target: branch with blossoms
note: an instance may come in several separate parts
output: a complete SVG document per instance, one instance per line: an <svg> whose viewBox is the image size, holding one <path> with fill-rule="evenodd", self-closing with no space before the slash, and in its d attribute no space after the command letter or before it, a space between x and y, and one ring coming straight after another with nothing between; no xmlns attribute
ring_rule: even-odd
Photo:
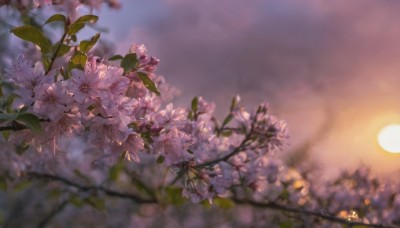
<svg viewBox="0 0 400 228"><path fill-rule="evenodd" d="M264 208L276 210L280 210L282 211L295 213L302 214L315 217L333 222L340 224L346 225L349 227L359 226L366 227L374 227L389 228L393 226L390 226L378 224L372 224L354 221L350 219L340 218L330 214L321 212L306 210L298 208L290 207L285 205L281 205L273 203L265 203L247 200L237 199L233 199L234 202L241 205L250 205L254 207L260 208Z"/></svg>
<svg viewBox="0 0 400 228"><path fill-rule="evenodd" d="M215 117L215 105L200 96L194 98L189 108L175 107L171 102L177 92L156 71L160 60L148 54L144 45L132 45L127 53L108 58L94 55L94 50L99 46L100 32L85 40L78 40L77 34L87 26L92 26L100 19L95 15L77 15L75 10L81 1L35 1L25 4L15 1L9 1L8 6L26 10L32 7L53 7L60 12L39 23L26 24L13 28L11 32L28 44L29 52L18 55L7 68L1 85L0 96L0 130L5 151L0 154L0 187L5 191L21 188L18 182L28 176L28 181L45 182L52 188L62 184L70 196L39 223L44 226L70 203L80 206L86 203L100 209L105 207L104 199L99 199L98 195L135 201L141 207L148 204L166 207L184 204L188 201L201 205L211 204L244 205L299 214L298 222L316 226L325 225L324 221L353 226L389 227L400 225L400 195L397 186L374 178L368 170L360 168L353 172L344 172L335 181L323 181L299 169L287 167L278 155L288 140L288 130L285 122L270 114L268 105L262 103L253 112L241 107L239 96L234 97L226 117L220 123ZM50 28L48 24L60 25L62 30L60 38L55 41L46 35ZM84 1L85 6L97 9L103 0ZM283 226L282 216L271 216L272 220L266 221ZM77 197L76 191L83 195L84 201ZM283 216L283 220L292 221L290 216ZM115 1L104 1L112 6ZM253 226L265 226L265 224L253 224Z"/></svg>
<svg viewBox="0 0 400 228"><path fill-rule="evenodd" d="M333 222L350 226L379 227L385 228L386 227L393 227L389 226L380 224L373 224L354 221L348 218L341 218L329 213L320 211L313 211L305 209L293 207L272 202L267 203L251 200L243 199L232 197L231 199L235 204L242 205L250 205L257 208L265 208L274 210L278 210L298 214L317 217L317 218ZM155 204L159 203L157 199L146 199L134 194L130 193L124 193L108 189L101 186L91 186L79 184L60 176L47 174L37 173L29 173L29 178L34 178L52 181L61 182L62 184L76 188L80 191L86 192L89 191L94 191L101 192L105 194L110 197L113 197L131 200L136 203L141 204ZM65 202L61 205L65 206Z"/></svg>

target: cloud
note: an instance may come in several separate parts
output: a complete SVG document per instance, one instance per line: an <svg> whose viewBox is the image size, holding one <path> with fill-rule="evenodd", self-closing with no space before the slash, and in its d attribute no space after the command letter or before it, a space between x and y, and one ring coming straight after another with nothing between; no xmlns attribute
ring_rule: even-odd
<svg viewBox="0 0 400 228"><path fill-rule="evenodd" d="M216 101L217 105L227 107L228 100L238 92L249 107L263 100L270 101L275 112L287 118L292 130L292 144L295 145L316 133L326 120L335 121L326 140L319 143L315 150L316 156L340 163L344 155L350 161L362 160L372 163L377 155L373 142L354 140L355 134L365 131L364 127L373 119L382 124L394 116L386 114L399 112L400 61L400 2L366 0L338 1L254 0L250 1L236 0L159 0L141 7L141 1L132 1L133 8L124 16L128 22L130 16L144 9L147 14L142 13L139 22L135 24L128 34L126 30L119 30L124 34L116 38L125 48L133 40L139 40L147 45L151 53L161 59L160 72L174 85L182 90L183 96L178 102L188 104L192 96L203 95L208 99ZM369 136L364 136L365 140L374 140ZM371 128L367 135L375 134ZM327 111L334 119L327 117ZM361 154L355 151L369 151ZM220 114L225 110L219 109Z"/></svg>

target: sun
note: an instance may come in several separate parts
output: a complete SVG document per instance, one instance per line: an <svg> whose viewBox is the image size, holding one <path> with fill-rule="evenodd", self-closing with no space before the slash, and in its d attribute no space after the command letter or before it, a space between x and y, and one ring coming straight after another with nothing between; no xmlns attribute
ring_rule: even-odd
<svg viewBox="0 0 400 228"><path fill-rule="evenodd" d="M400 125L396 124L390 124L392 125L388 125L381 129L381 130L378 135L378 142L381 147L386 151L392 153L400 153Z"/></svg>

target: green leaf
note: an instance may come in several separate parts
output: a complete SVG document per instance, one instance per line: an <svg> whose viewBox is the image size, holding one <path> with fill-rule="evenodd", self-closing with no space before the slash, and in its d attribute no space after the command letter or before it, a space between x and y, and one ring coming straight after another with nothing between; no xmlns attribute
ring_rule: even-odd
<svg viewBox="0 0 400 228"><path fill-rule="evenodd" d="M68 33L67 34L72 37L73 36L78 32L85 27L85 24L81 23L74 23L71 25L70 26L68 30ZM75 40L74 42L76 42L76 38L75 36ZM74 40L74 39L70 38L73 40Z"/></svg>
<svg viewBox="0 0 400 228"><path fill-rule="evenodd" d="M234 116L231 114L229 114L224 120L222 126L223 127L227 125L228 123L229 125L229 123L233 118Z"/></svg>
<svg viewBox="0 0 400 228"><path fill-rule="evenodd" d="M226 137L230 137L233 133L233 131L231 130L223 130L225 131L221 131L220 134L221 136Z"/></svg>
<svg viewBox="0 0 400 228"><path fill-rule="evenodd" d="M51 47L51 43L40 30L32 26L26 25L18 27L17 27L11 30L12 33L23 40L31 42L37 45L41 48L42 53L48 53Z"/></svg>
<svg viewBox="0 0 400 228"><path fill-rule="evenodd" d="M93 23L97 21L98 19L98 17L94 15L85 15L79 18L73 23L69 26L68 33L69 36L73 36L74 35L82 29L84 28L86 23Z"/></svg>
<svg viewBox="0 0 400 228"><path fill-rule="evenodd" d="M69 38L74 42L78 41L77 40L77 39L76 35L73 35Z"/></svg>
<svg viewBox="0 0 400 228"><path fill-rule="evenodd" d="M98 210L103 211L105 210L105 201L103 199L96 197L91 197L87 199L86 198L86 202L94 208Z"/></svg>
<svg viewBox="0 0 400 228"><path fill-rule="evenodd" d="M62 195L62 191L61 191L58 189L54 189L50 191L47 195L48 198L53 199L57 199Z"/></svg>
<svg viewBox="0 0 400 228"><path fill-rule="evenodd" d="M149 76L141 72L136 72L137 76L141 79L146 88L152 92L156 93L159 97L161 94L155 84L155 83L148 77Z"/></svg>
<svg viewBox="0 0 400 228"><path fill-rule="evenodd" d="M234 203L231 199L225 198L215 198L214 200L214 204L221 208L222 209L230 209L234 208L235 204Z"/></svg>
<svg viewBox="0 0 400 228"><path fill-rule="evenodd" d="M160 155L157 159L157 161L155 161L159 164L162 164L164 162L165 158L164 156Z"/></svg>
<svg viewBox="0 0 400 228"><path fill-rule="evenodd" d="M109 172L109 180L114 181L116 181L118 178L120 174L123 169L124 166L123 161L120 161L113 166L111 168Z"/></svg>
<svg viewBox="0 0 400 228"><path fill-rule="evenodd" d="M73 61L70 61L68 65L68 67L65 73L65 75L66 73L65 78L70 78L71 76L71 71L74 69L78 69L82 71L84 71L84 67L83 67L79 64L75 64L71 62Z"/></svg>
<svg viewBox="0 0 400 228"><path fill-rule="evenodd" d="M72 56L71 61L73 64L81 66L83 68L85 67L87 59L87 55L85 53L79 52L77 52Z"/></svg>
<svg viewBox="0 0 400 228"><path fill-rule="evenodd" d="M24 25L30 25L39 29L41 28L41 25L38 24L35 17L33 15L31 16L26 12L24 13L22 13L21 17L21 21L22 21Z"/></svg>
<svg viewBox="0 0 400 228"><path fill-rule="evenodd" d="M100 37L100 33L98 33L89 40L84 40L80 42L79 49L82 52L87 53L97 42Z"/></svg>
<svg viewBox="0 0 400 228"><path fill-rule="evenodd" d="M9 113L13 111L12 105L14 101L15 98L19 97L19 96L15 94L11 94L7 97L6 102L2 105L4 105L3 108L5 108Z"/></svg>
<svg viewBox="0 0 400 228"><path fill-rule="evenodd" d="M212 205L209 200L204 200L200 202L201 205L208 209L209 207L210 209Z"/></svg>
<svg viewBox="0 0 400 228"><path fill-rule="evenodd" d="M0 177L0 190L5 191L7 190L7 181L5 177L1 176Z"/></svg>
<svg viewBox="0 0 400 228"><path fill-rule="evenodd" d="M167 197L167 201L175 205L181 205L185 203L186 201L186 199L182 197L182 190L181 188L173 187L167 187L166 189Z"/></svg>
<svg viewBox="0 0 400 228"><path fill-rule="evenodd" d="M22 106L18 111L18 113L23 113L27 111L28 109L28 107L26 106Z"/></svg>
<svg viewBox="0 0 400 228"><path fill-rule="evenodd" d="M86 176L81 173L78 169L74 169L73 171L75 175L79 177L79 178L83 180L87 183L89 183L87 184L91 183L91 180Z"/></svg>
<svg viewBox="0 0 400 228"><path fill-rule="evenodd" d="M65 44L61 43L63 44L61 44L56 57L59 57L64 55L70 51L71 48L72 47ZM53 44L52 50L53 48L53 53L57 50L59 43L58 41L54 46Z"/></svg>
<svg viewBox="0 0 400 228"><path fill-rule="evenodd" d="M282 228L292 228L292 222L288 221L284 222L283 222L279 224L279 227Z"/></svg>
<svg viewBox="0 0 400 228"><path fill-rule="evenodd" d="M190 111L189 110L187 118L190 120L193 120L193 113L194 112Z"/></svg>
<svg viewBox="0 0 400 228"><path fill-rule="evenodd" d="M290 194L288 190L286 189L285 189L280 193L279 198L280 198L284 200L287 200L289 198Z"/></svg>
<svg viewBox="0 0 400 228"><path fill-rule="evenodd" d="M8 130L6 131L2 131L3 138L7 141L8 141L8 139L11 133L12 132Z"/></svg>
<svg viewBox="0 0 400 228"><path fill-rule="evenodd" d="M0 122L5 121L11 121L16 119L18 115L18 113L0 113Z"/></svg>
<svg viewBox="0 0 400 228"><path fill-rule="evenodd" d="M133 180L132 178L132 182L139 192L147 194L152 197L155 197L155 193L143 182L137 177L134 176Z"/></svg>
<svg viewBox="0 0 400 228"><path fill-rule="evenodd" d="M231 102L230 111L231 112L237 107L238 101L238 96L235 96L232 100Z"/></svg>
<svg viewBox="0 0 400 228"><path fill-rule="evenodd" d="M60 14L55 14L50 17L48 19L45 23L46 24L57 21L61 21L65 23L67 19L64 15Z"/></svg>
<svg viewBox="0 0 400 228"><path fill-rule="evenodd" d="M85 203L84 203L82 199L75 194L73 194L70 198L69 200L71 204L78 208L79 208L83 207Z"/></svg>
<svg viewBox="0 0 400 228"><path fill-rule="evenodd" d="M113 56L108 59L109 61L113 61L123 59L123 56L119 55L115 55Z"/></svg>
<svg viewBox="0 0 400 228"><path fill-rule="evenodd" d="M191 106L193 112L197 112L198 108L198 97L195 97L192 99Z"/></svg>
<svg viewBox="0 0 400 228"><path fill-rule="evenodd" d="M27 180L24 180L18 183L18 184L14 186L14 191L17 192L21 191L27 188L31 185L31 181Z"/></svg>
<svg viewBox="0 0 400 228"><path fill-rule="evenodd" d="M50 65L51 60L50 59L50 58L45 56L44 54L42 57L42 62L44 69L48 69Z"/></svg>
<svg viewBox="0 0 400 228"><path fill-rule="evenodd" d="M16 121L20 122L24 124L30 129L34 132L36 133L40 133L41 131L41 125L39 120L34 114L28 113L20 113L16 119Z"/></svg>
<svg viewBox="0 0 400 228"><path fill-rule="evenodd" d="M137 55L134 53L129 53L123 58L121 62L121 66L124 70L124 74L130 73L131 71L135 70L138 66L139 60L138 62Z"/></svg>
<svg viewBox="0 0 400 228"><path fill-rule="evenodd" d="M85 15L80 17L73 23L93 23L97 22L99 18L97 17L99 16L93 15Z"/></svg>

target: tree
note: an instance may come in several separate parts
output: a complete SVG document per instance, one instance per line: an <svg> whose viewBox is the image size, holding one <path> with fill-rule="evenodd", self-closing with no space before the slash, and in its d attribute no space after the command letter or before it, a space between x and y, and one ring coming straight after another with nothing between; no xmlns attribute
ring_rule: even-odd
<svg viewBox="0 0 400 228"><path fill-rule="evenodd" d="M159 60L148 54L144 45L133 45L126 54L106 58L93 54L102 47L97 44L100 38L99 32L87 40L78 40L76 34L86 26L97 22L98 17L94 15L76 15L74 9L81 4L98 8L102 1L47 1L9 1L0 4L19 15L23 25L11 28L12 34L24 40L22 53L6 66L1 78L0 132L3 149L0 154L0 184L4 206L0 209L3 227L22 226L53 226L87 225L156 227L163 226L203 227L224 225L229 226L264 226L274 224L281 227L346 225L351 226L386 227L400 225L400 197L396 186L372 176L369 170L362 167L352 172L344 172L336 180L320 181L315 174L295 166L289 167L276 155L286 142L288 133L284 122L269 114L269 105L261 104L251 113L240 105L239 95L233 98L226 117L220 122L214 116L215 105L200 97L194 97L189 108L175 107L170 102L174 95L174 88L167 84L165 79L155 73ZM54 7L61 11L41 21L39 14L28 13L34 7ZM48 24L61 25L60 39L56 40L47 31L58 32ZM117 7L117 2L108 0L109 7Z"/></svg>

